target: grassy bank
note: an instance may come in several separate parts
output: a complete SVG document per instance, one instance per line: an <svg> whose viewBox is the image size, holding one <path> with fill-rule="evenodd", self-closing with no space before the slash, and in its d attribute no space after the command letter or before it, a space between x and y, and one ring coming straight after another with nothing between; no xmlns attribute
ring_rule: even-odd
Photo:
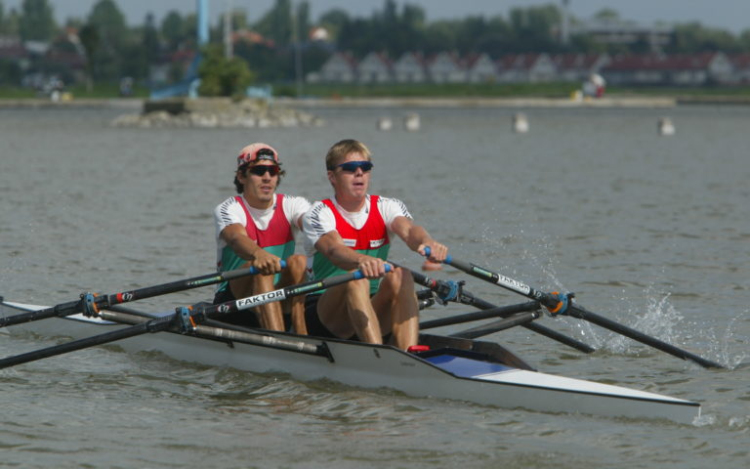
<svg viewBox="0 0 750 469"><path fill-rule="evenodd" d="M475 98L479 97L498 98L569 98L572 93L581 87L576 83L554 83L484 84L436 84L344 85L304 84L302 94L306 97L331 98L345 97L360 98L403 98L407 97L424 98ZM608 87L606 92L607 96L618 96L710 98L736 99L739 101L750 100L750 86L724 87ZM90 91L84 85L74 86L66 89L74 98L85 99L110 99L120 97L117 84L97 84ZM39 93L26 88L0 86L0 99L21 99L42 97ZM296 86L284 84L273 86L275 96L295 97L296 93ZM150 90L143 86L135 86L132 97L141 98L148 98Z"/></svg>
<svg viewBox="0 0 750 469"><path fill-rule="evenodd" d="M65 88L63 91L72 94L73 98L86 99L110 99L120 97L119 92L119 87L115 84L97 84L90 90L84 85L78 85ZM0 86L0 99L22 99L45 98L43 94L32 89L28 88ZM148 88L141 86L134 87L132 97L141 98L147 98L151 92Z"/></svg>

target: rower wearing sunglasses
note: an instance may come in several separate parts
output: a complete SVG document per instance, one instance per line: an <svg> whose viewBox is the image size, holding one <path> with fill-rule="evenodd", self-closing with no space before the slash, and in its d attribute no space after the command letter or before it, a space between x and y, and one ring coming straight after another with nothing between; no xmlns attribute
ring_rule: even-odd
<svg viewBox="0 0 750 469"><path fill-rule="evenodd" d="M213 304L217 304L267 292L304 281L306 274L306 256L295 254L295 234L300 230L303 216L311 206L305 198L276 193L277 188L284 173L276 150L264 143L254 143L243 148L237 158L237 166L234 182L238 195L230 197L216 207L214 211L217 247L217 267L220 272L253 266L260 270L260 275L245 276L218 285ZM291 314L291 324L296 333L307 334L304 318L304 297L298 296L282 302L273 302L250 310L221 316L223 321L248 327L260 327L265 329L281 331L289 328L285 323L283 313ZM285 259L287 267L282 270L280 261Z"/></svg>
<svg viewBox="0 0 750 469"><path fill-rule="evenodd" d="M395 268L386 274L385 266L391 240L395 235L403 240L410 249L424 255L426 246L430 248L430 260L437 262L443 261L447 254L447 247L431 238L425 229L414 223L406 207L400 200L368 194L373 167L370 150L357 140L342 140L331 147L326 157L327 177L334 190L334 198L316 202L304 218L303 223L308 258L312 258L312 272L315 279L321 279L358 269L367 277L331 288L320 295L309 295L306 310L307 331L312 335L350 339L355 338L365 342L379 344L386 340L404 350L418 343L418 304L410 272Z"/></svg>

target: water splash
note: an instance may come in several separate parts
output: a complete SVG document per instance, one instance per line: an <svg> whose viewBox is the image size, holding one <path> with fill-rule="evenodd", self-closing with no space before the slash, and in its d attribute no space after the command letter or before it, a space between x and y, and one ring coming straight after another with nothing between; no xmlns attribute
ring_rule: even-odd
<svg viewBox="0 0 750 469"><path fill-rule="evenodd" d="M704 329L703 335L708 338L709 352L711 356L717 357L717 361L731 370L734 370L741 365L748 356L747 348L747 344L741 344L742 340L734 332L740 329L736 325L739 319L744 319L747 315L749 311L747 309L744 313L731 319L728 324L721 337L717 337L713 329ZM740 344L738 353L734 354L730 349L733 343Z"/></svg>
<svg viewBox="0 0 750 469"><path fill-rule="evenodd" d="M712 426L716 424L718 420L716 416L712 414L703 414L700 416L695 418L693 422L692 421L693 425L697 427L701 427Z"/></svg>

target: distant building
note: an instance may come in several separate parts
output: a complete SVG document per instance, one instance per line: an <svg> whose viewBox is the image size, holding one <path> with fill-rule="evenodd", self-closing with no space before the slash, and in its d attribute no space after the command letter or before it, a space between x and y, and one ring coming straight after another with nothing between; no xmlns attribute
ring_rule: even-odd
<svg viewBox="0 0 750 469"><path fill-rule="evenodd" d="M551 57L555 65L558 78L561 81L575 82L586 80L593 74L599 73L604 66L609 63L610 59L606 54L559 54Z"/></svg>
<svg viewBox="0 0 750 469"><path fill-rule="evenodd" d="M467 81L467 72L462 60L455 53L441 52L434 56L427 64L428 74L432 82L437 83L463 83Z"/></svg>
<svg viewBox="0 0 750 469"><path fill-rule="evenodd" d="M534 83L555 81L557 78L557 69L549 54L532 54L506 55L497 60L499 81L507 83L518 82Z"/></svg>
<svg viewBox="0 0 750 469"><path fill-rule="evenodd" d="M12 61L17 61L28 60L30 54L19 37L13 36L0 36L0 59L6 59Z"/></svg>
<svg viewBox="0 0 750 469"><path fill-rule="evenodd" d="M506 55L494 61L486 54L472 54L466 57L446 52L437 54L430 60L426 60L421 53L413 52L406 53L394 63L384 53L369 53L359 64L350 54L336 53L322 66L321 70L307 75L308 82L343 83L536 83L557 81L584 82L594 75L600 75L611 85L699 86L717 84L750 83L750 54L730 57L720 52L676 55L650 54L611 56L604 54L561 54L551 56L545 53Z"/></svg>
<svg viewBox="0 0 750 469"><path fill-rule="evenodd" d="M194 62L196 55L195 50L186 49L182 49L169 54L164 54L159 58L158 62L149 66L149 83L153 86L163 86L172 83L178 82L186 78L191 66Z"/></svg>
<svg viewBox="0 0 750 469"><path fill-rule="evenodd" d="M258 33L250 30L244 29L233 31L231 35L231 40L233 45L238 43L243 42L254 45L263 45L271 48L275 47L274 41L270 39L266 39L265 37Z"/></svg>
<svg viewBox="0 0 750 469"><path fill-rule="evenodd" d="M386 83L394 81L395 77L393 64L386 54L382 53L371 52L359 63L358 68L359 82L364 83Z"/></svg>
<svg viewBox="0 0 750 469"><path fill-rule="evenodd" d="M734 70L733 83L742 84L750 84L750 54L741 54L729 57Z"/></svg>
<svg viewBox="0 0 750 469"><path fill-rule="evenodd" d="M599 18L577 23L572 25L570 29L571 35L585 35L600 43L607 44L621 44L631 46L640 42L648 46L652 52L658 52L672 41L674 34L674 28L666 25L644 25L631 21L627 21L617 18Z"/></svg>
<svg viewBox="0 0 750 469"><path fill-rule="evenodd" d="M725 54L718 52L711 53L674 55L669 56L656 54L619 56L613 57L610 63L602 69L602 74L608 83L617 85L698 86L715 83L729 83L733 81L734 67L729 59Z"/></svg>
<svg viewBox="0 0 750 469"><path fill-rule="evenodd" d="M307 81L311 83L354 83L358 77L358 69L356 61L351 55L347 53L338 52L334 54L324 63L319 72L307 74Z"/></svg>
<svg viewBox="0 0 750 469"><path fill-rule="evenodd" d="M397 60L394 66L394 70L396 81L400 83L426 83L429 77L426 62L422 54L420 53L411 52L405 54Z"/></svg>
<svg viewBox="0 0 750 469"><path fill-rule="evenodd" d="M472 83L495 83L498 79L498 73L496 63L485 53L480 54L470 54L466 60L466 81Z"/></svg>

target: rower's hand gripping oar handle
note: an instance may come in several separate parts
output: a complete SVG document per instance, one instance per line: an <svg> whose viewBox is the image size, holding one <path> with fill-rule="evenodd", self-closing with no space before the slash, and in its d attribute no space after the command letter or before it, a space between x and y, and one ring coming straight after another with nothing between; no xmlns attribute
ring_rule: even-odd
<svg viewBox="0 0 750 469"><path fill-rule="evenodd" d="M149 297L143 293L136 297L133 293L118 293L114 295L107 295L103 301L97 302L98 295L91 293L85 293L81 295L80 308L80 312L88 317L93 317L98 316L100 310L110 306L118 305L119 304ZM221 281L229 281L235 278L248 275L257 275L262 272L255 266L247 268L228 271L218 274L221 278ZM280 265L282 269L286 268L287 264L285 260L281 260ZM219 281L212 281L205 284L216 283Z"/></svg>
<svg viewBox="0 0 750 469"><path fill-rule="evenodd" d="M194 311L187 307L177 307L174 317L181 332L185 333L193 330L197 323L209 318L250 309L273 302L280 301L296 296L330 288L354 280L366 279L366 275L359 269L348 273L320 280L316 280L264 293L201 308L200 310ZM391 265L386 263L385 268L386 274L392 270Z"/></svg>
<svg viewBox="0 0 750 469"><path fill-rule="evenodd" d="M466 272L485 279L502 287L537 301L547 309L550 315L567 314L569 305L571 304L575 294L554 292L548 293L536 290L527 285L494 272L487 271L476 265L454 260L449 253L443 262ZM428 245L425 249L425 257L429 257L430 253L430 248Z"/></svg>

